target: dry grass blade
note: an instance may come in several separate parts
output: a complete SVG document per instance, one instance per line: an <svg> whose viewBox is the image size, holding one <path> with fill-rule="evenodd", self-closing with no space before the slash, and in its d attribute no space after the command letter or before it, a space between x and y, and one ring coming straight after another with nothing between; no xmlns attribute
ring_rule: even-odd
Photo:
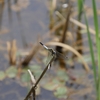
<svg viewBox="0 0 100 100"><path fill-rule="evenodd" d="M80 53L78 53L75 49L70 46L69 45L57 42L49 42L45 44L50 45L60 46L68 50L69 50L79 57L81 59L84 66L87 72L91 71L90 70L89 67L85 61L84 60Z"/></svg>
<svg viewBox="0 0 100 100"><path fill-rule="evenodd" d="M33 86L34 86L36 82L35 78L30 70L28 68L29 75L30 75Z"/></svg>
<svg viewBox="0 0 100 100"><path fill-rule="evenodd" d="M87 29L86 25L81 23L78 21L70 17L70 22L71 22L80 27L84 29ZM56 10L56 15L62 19L62 20L66 21L66 19L57 11ZM95 31L91 28L89 27L90 34L91 32L94 36L95 35Z"/></svg>
<svg viewBox="0 0 100 100"><path fill-rule="evenodd" d="M36 44L29 53L29 56L28 54L22 62L21 61L22 65L28 65L30 61L31 61L33 57L37 52L39 48L39 46L40 45Z"/></svg>
<svg viewBox="0 0 100 100"><path fill-rule="evenodd" d="M61 21L59 22L50 30L44 35L42 39L44 39L50 36L51 36L51 34L61 27L65 24L65 21Z"/></svg>
<svg viewBox="0 0 100 100"><path fill-rule="evenodd" d="M45 68L36 82L34 86L32 86L32 87L27 95L24 100L28 100L28 99L30 96L33 91L34 98L32 99L35 100L35 90L38 84L43 77L47 70L48 70L48 66L52 63L55 57L53 56L51 60L49 62Z"/></svg>
<svg viewBox="0 0 100 100"><path fill-rule="evenodd" d="M69 2L68 6L69 5L67 10L67 14L65 24L63 28L63 32L60 40L61 43L64 43L66 39L67 31L68 33L69 20L71 13L71 6ZM57 46L56 49L57 51L62 52L62 47Z"/></svg>
<svg viewBox="0 0 100 100"><path fill-rule="evenodd" d="M15 65L16 63L16 52L17 48L16 45L16 41L14 40L10 42L7 42L7 49L9 56L9 61L10 65Z"/></svg>
<svg viewBox="0 0 100 100"><path fill-rule="evenodd" d="M70 21L80 27L84 29L86 29L86 25L83 24L76 20L72 18L70 18ZM95 31L91 28L89 26L89 31L94 35L95 35Z"/></svg>

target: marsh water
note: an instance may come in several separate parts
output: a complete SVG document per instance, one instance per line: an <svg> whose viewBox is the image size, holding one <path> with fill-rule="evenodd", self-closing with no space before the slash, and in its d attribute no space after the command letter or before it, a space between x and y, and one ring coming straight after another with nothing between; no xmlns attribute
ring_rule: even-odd
<svg viewBox="0 0 100 100"><path fill-rule="evenodd" d="M0 50L0 70L7 70L5 69L9 67L9 64L7 56L6 42L14 39L18 42L17 43L18 48L23 48L27 46L27 45L31 45L32 43L36 42L39 37L44 37L43 35L47 33L49 30L49 26L50 22L49 13L47 5L48 0L18 0L23 2L22 3L19 8L16 8L15 4L16 0L5 0L3 4L1 2L3 2L3 0L0 1L0 45L1 43ZM0 81L0 100L23 100L25 97L28 91L27 87L23 86L22 87L16 79L5 78L3 81ZM74 87L74 91L83 89L82 93L79 91L77 92L80 92L80 96L78 93L75 94L71 97L69 98L72 99L77 100L78 99L82 100L91 99L95 98L94 93L95 95L94 91L91 90L94 88L87 88L87 87L83 85L89 81L88 86L92 87L90 84L93 82L93 77L91 73L90 73L83 79L85 80L81 80L82 84L75 83L75 84L71 81L67 82L66 85L70 88L71 86L72 90ZM42 92L41 93L37 98L39 100L49 100L54 99L52 100L57 100L57 99L53 94L51 91L46 90L42 88ZM72 72L77 74L77 70L84 73L82 64L78 63L75 63L74 68ZM85 2L91 7L90 0L89 0ZM92 23L93 23L90 19L90 25ZM91 95L91 94L93 94L92 98ZM88 80L88 79L92 79L92 80ZM76 70L76 72L73 71ZM100 3L99 0L98 2ZM91 19L93 18L89 18ZM84 38L84 35L83 36Z"/></svg>
<svg viewBox="0 0 100 100"><path fill-rule="evenodd" d="M14 10L11 8L15 5L14 1L15 2L14 0L5 0L3 4L1 3L0 6L0 40L1 44L0 59L0 70L5 70L8 66L9 68L9 64L8 60L3 56L7 54L6 47L6 42L15 39L17 42L18 47L22 48L23 47L27 44L30 43L34 43L37 39L39 34L40 36L42 35L48 31L48 25L49 21L48 12L46 5L47 0L40 1L42 0L26 0L22 2L26 4L19 5L22 6L24 5L24 7L20 7L22 8L18 11L17 10L16 12L17 8ZM6 78L6 79L0 82L0 100L23 100L25 97L28 91L29 90L25 87L20 86L16 80L14 79L10 79ZM4 1L2 0L1 0L1 2Z"/></svg>

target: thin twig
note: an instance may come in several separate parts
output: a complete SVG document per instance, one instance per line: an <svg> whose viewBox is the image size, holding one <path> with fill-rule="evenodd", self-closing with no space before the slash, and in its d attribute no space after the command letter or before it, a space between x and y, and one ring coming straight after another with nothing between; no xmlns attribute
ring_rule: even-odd
<svg viewBox="0 0 100 100"><path fill-rule="evenodd" d="M71 20L69 21L80 27L84 29L86 29L87 28L85 24L83 24L76 20L71 17L70 18L69 20ZM55 12L57 16L58 16L65 21L67 20L60 14L61 13L57 11ZM94 35L95 35L95 31L91 28L89 26L89 31Z"/></svg>
<svg viewBox="0 0 100 100"><path fill-rule="evenodd" d="M36 81L31 71L28 69L29 74L31 78L32 84L32 86L34 86L36 82ZM35 100L36 94L35 88L34 87L33 91L30 96L32 96L30 98L31 100Z"/></svg>
<svg viewBox="0 0 100 100"><path fill-rule="evenodd" d="M33 57L36 53L38 51L39 45L37 43L32 49L30 53L29 52L29 56L28 54L23 61L22 60L21 64L26 66L27 65L29 64Z"/></svg>
<svg viewBox="0 0 100 100"><path fill-rule="evenodd" d="M30 70L28 68L29 75L30 75L33 86L34 86L36 82L35 78Z"/></svg>
<svg viewBox="0 0 100 100"><path fill-rule="evenodd" d="M33 90L33 100L35 100L36 96L36 92L34 88Z"/></svg>
<svg viewBox="0 0 100 100"><path fill-rule="evenodd" d="M35 90L37 86L40 81L48 69L49 64L51 64L53 61L55 57L56 56L53 56L49 63L47 65L46 67L39 78L36 82L35 84L31 89L24 100L28 100L28 98L31 94L33 90L34 92L34 88Z"/></svg>
<svg viewBox="0 0 100 100"><path fill-rule="evenodd" d="M67 30L68 32L69 20L71 12L71 5L69 3L67 14L67 16L65 20L65 23L62 36L60 40L61 43L64 43L66 38ZM56 49L58 51L61 53L62 53L62 47L57 46Z"/></svg>

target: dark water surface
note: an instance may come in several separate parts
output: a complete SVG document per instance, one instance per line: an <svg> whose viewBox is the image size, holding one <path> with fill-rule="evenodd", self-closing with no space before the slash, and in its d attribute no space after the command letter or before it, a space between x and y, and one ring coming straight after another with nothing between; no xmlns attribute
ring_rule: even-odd
<svg viewBox="0 0 100 100"><path fill-rule="evenodd" d="M38 35L42 35L46 33L48 31L49 23L49 16L47 6L47 0L25 0L25 2L28 2L27 7L21 7L23 8L19 11L13 11L13 9L8 10L9 6L8 4L8 0L5 0L5 2L3 8L0 6L3 10L2 9L2 13L0 13L0 33L5 33L0 35L1 46L6 47L6 42L11 40L14 39L17 41L17 46L22 48L25 44L33 43L36 42L37 38ZM5 80L1 81L0 82L0 100L23 100L25 97L28 91L29 90L25 87L20 86L16 79L10 79L6 78ZM86 88L87 90L82 92L86 92L87 93L83 93L82 96L78 94L76 94L68 99L73 100L87 100L87 98L91 100L91 99L93 100L90 95L92 90L87 89L84 84L86 83L90 84L93 84L93 76L91 76L91 74L90 73L87 77L89 76L89 79L92 77L92 83L88 80L88 78L83 80L82 83L84 83L83 85L77 83L75 84L69 81L70 82L65 84L69 86L68 87L74 88L78 90ZM8 67L9 67L8 61L5 55L7 55L7 53L6 49L0 51L0 70L4 70ZM53 93L44 89L42 89L41 95L37 97L37 100L56 100L58 99L54 97ZM80 69L84 68L82 66L82 65L75 64L75 69L80 71L75 73L81 73ZM92 6L90 2L92 1L90 0L86 0L86 4L91 7ZM14 0L10 0L11 6L10 6L11 8L13 4L14 6ZM92 19L89 21L91 25L92 23L93 25L93 19L94 18L90 17ZM99 5L98 8L99 10ZM87 82L89 81L90 83ZM18 0L20 1L22 0ZM25 5L24 3L23 5ZM93 94L95 94L94 92Z"/></svg>
<svg viewBox="0 0 100 100"><path fill-rule="evenodd" d="M18 47L22 47L26 44L24 43L34 43L37 39L38 37L36 36L41 35L42 35L48 31L48 25L49 21L48 12L46 4L47 0L25 0L26 1L28 1L29 5L27 3L27 7L23 8L19 11L13 11L13 9L11 8L14 4L14 0L5 0L3 6L3 8L1 4L0 5L0 9L2 8L1 12L0 13L0 41L2 41L2 42L1 46L6 47L6 42L11 40L14 39L17 41L17 45ZM25 97L28 91L29 90L25 87L20 86L17 81L18 80L12 79L10 79L6 78L5 80L1 81L0 82L0 100L23 100ZM5 54L7 55L6 49L0 51L0 70L4 70L9 66L8 61L4 56ZM50 92L50 93L43 89L43 91L39 98L38 99L46 100L48 97L49 94L52 99L53 94ZM11 5L8 5L8 3L11 4ZM23 1L23 0L19 0L19 1ZM22 4L24 5L25 2ZM42 95L45 94L45 96ZM50 95L51 93L52 95L52 96ZM8 7L10 6L10 8Z"/></svg>
<svg viewBox="0 0 100 100"><path fill-rule="evenodd" d="M14 0L9 0L11 4L10 8L12 9L8 10L9 6L8 4L8 0L5 0L5 1L2 13L2 22L0 26L1 27L1 31L7 30L9 31L5 34L2 34L0 37L0 39L4 41L8 41L12 39L16 39L18 45L21 46L23 45L23 42L32 42L32 43L36 41L38 35L42 35L47 32L48 28L49 19L48 18L48 11L46 6L46 2L48 1L44 0L24 0L30 3L26 5L28 6L26 7L21 7L23 8L19 11L14 11L12 8L14 4ZM23 1L23 0L19 0L19 1ZM24 2L23 3L23 5L25 5Z"/></svg>

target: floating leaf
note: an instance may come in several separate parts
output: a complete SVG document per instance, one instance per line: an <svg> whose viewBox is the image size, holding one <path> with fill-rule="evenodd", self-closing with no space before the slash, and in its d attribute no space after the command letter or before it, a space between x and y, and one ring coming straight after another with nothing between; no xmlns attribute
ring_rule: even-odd
<svg viewBox="0 0 100 100"><path fill-rule="evenodd" d="M67 81L68 79L68 78L67 74L65 70L58 70L57 73L57 77L62 81Z"/></svg>
<svg viewBox="0 0 100 100"><path fill-rule="evenodd" d="M41 66L37 65L32 65L34 66L29 66L30 69L33 73L36 78L37 78L41 75L42 71Z"/></svg>
<svg viewBox="0 0 100 100"><path fill-rule="evenodd" d="M5 73L2 71L0 71L0 81L2 81L5 77Z"/></svg>
<svg viewBox="0 0 100 100"><path fill-rule="evenodd" d="M59 81L55 79L51 80L53 81L50 81L44 85L42 86L46 89L52 91L56 89L57 87L61 85Z"/></svg>
<svg viewBox="0 0 100 100"><path fill-rule="evenodd" d="M30 78L31 80L29 73L26 71L21 77L22 82L30 82Z"/></svg>
<svg viewBox="0 0 100 100"><path fill-rule="evenodd" d="M67 98L67 90L66 86L62 86L58 87L54 93L55 96L59 98Z"/></svg>
<svg viewBox="0 0 100 100"><path fill-rule="evenodd" d="M29 66L30 70L33 71L37 70L41 70L41 66L37 65L32 65L34 66Z"/></svg>
<svg viewBox="0 0 100 100"><path fill-rule="evenodd" d="M23 73L27 71L29 68L28 66L22 69L22 71Z"/></svg>
<svg viewBox="0 0 100 100"><path fill-rule="evenodd" d="M32 71L35 77L38 78L39 78L42 72L42 70L34 70L36 71Z"/></svg>
<svg viewBox="0 0 100 100"><path fill-rule="evenodd" d="M15 78L17 74L17 68L15 67L9 67L6 71L7 76L10 78Z"/></svg>

